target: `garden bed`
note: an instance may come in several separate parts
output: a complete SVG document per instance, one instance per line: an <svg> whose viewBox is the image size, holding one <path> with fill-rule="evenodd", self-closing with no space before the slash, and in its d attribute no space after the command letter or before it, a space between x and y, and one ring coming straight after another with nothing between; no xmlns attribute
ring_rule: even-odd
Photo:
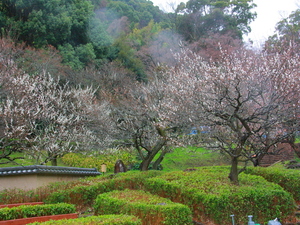
<svg viewBox="0 0 300 225"><path fill-rule="evenodd" d="M173 225L177 224L184 225L188 225L192 224L192 213L190 209L186 206L182 204L173 202L168 199L157 196L141 190L131 190L127 189L122 191L114 191L98 195L94 206L95 210L95 215L112 214L124 214L133 215L141 219L143 225Z"/></svg>
<svg viewBox="0 0 300 225"><path fill-rule="evenodd" d="M22 225L31 223L36 222L43 222L51 220L71 219L78 218L78 214L77 213L73 213L69 214L66 214L54 215L35 217L26 218L10 220L0 221L0 225Z"/></svg>

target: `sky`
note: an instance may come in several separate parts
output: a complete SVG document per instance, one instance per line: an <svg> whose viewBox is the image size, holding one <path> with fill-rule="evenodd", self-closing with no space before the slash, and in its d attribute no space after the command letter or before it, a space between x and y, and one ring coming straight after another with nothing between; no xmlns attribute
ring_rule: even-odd
<svg viewBox="0 0 300 225"><path fill-rule="evenodd" d="M300 0L254 0L254 2L257 6L254 11L257 13L257 18L250 24L252 31L248 35L243 37L246 42L250 38L254 43L254 45L259 45L263 43L268 37L274 34L276 23L280 21L282 18L286 18L290 13L300 7ZM159 6L163 10L168 11L172 10L171 9L170 5L174 5L177 6L181 1L186 2L186 0L151 0L155 5Z"/></svg>
<svg viewBox="0 0 300 225"><path fill-rule="evenodd" d="M257 18L250 24L252 31L248 36L244 36L245 41L249 38L258 44L260 44L266 40L267 38L275 33L275 28L277 23L284 18L288 17L291 13L300 7L300 0L254 0L254 2L257 6L255 10L257 13Z"/></svg>

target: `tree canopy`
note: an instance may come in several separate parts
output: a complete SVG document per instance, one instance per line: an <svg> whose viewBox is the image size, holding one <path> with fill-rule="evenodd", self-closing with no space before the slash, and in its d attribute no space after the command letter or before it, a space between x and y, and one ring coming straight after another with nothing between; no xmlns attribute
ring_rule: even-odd
<svg viewBox="0 0 300 225"><path fill-rule="evenodd" d="M221 1L211 0L189 0L184 7L183 5L179 5L180 8L176 12L183 15L178 16L177 27L178 31L184 36L186 40L191 41L195 41L202 37L206 37L209 35L217 33L223 34L230 33L233 37L241 39L243 34L247 34L251 31L250 24L256 17L256 13L252 12L252 9L256 6L252 0L239 0L235 1L225 0Z"/></svg>
<svg viewBox="0 0 300 225"><path fill-rule="evenodd" d="M276 30L275 34L269 37L264 46L265 50L270 52L283 51L291 46L293 46L294 51L296 52L299 50L300 38L299 40L300 24L300 10L298 9L290 14L288 17L284 18L276 24L275 30Z"/></svg>
<svg viewBox="0 0 300 225"><path fill-rule="evenodd" d="M251 10L255 7L251 0L227 1L188 1L186 5L182 4L172 13L164 13L150 1L142 0L95 0L91 1L79 0L52 0L48 1L40 0L23 1L19 0L3 0L0 6L0 24L3 34L7 34L28 45L39 48L44 48L50 45L58 48L65 64L76 70L81 70L92 64L100 67L109 62L116 61L136 75L137 79L144 80L149 72L147 67L140 66L140 61L144 61L147 55L152 55L145 51L151 48L149 38L153 37L153 33L159 36L159 32L168 31L174 35L179 32L185 40L194 41L217 34L221 35L228 34L234 38L241 38L243 34L250 31L249 24L256 16ZM160 29L153 32L148 36L143 35L146 27ZM127 48L123 43L130 44L125 56L123 50ZM141 50L141 45L148 46ZM177 20L171 20L175 16Z"/></svg>

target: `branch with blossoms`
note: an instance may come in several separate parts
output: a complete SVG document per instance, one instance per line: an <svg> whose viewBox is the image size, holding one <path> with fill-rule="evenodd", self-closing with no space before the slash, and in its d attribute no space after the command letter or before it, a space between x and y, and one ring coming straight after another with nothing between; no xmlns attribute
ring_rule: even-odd
<svg viewBox="0 0 300 225"><path fill-rule="evenodd" d="M229 54L223 51L221 60L217 62L205 61L197 54L184 49L181 54L177 54L178 65L169 71L170 82L168 90L178 90L171 92L190 109L188 116L199 127L204 126L210 129L204 136L206 142L198 143L208 147L212 147L229 155L232 160L232 170L229 176L234 183L238 182L238 174L237 165L238 161L252 161L254 165L258 165L262 157L274 150L276 145L283 142L293 136L299 129L299 111L300 65L300 59L298 55L292 54L289 50L280 54L255 53L245 50Z"/></svg>
<svg viewBox="0 0 300 225"><path fill-rule="evenodd" d="M4 126L2 137L7 143L11 140L18 142L18 148L14 151L21 151L35 159L38 164L43 164L52 161L54 166L58 158L69 152L88 151L93 149L96 145L100 143L99 138L88 128L88 124L91 120L95 112L101 108L101 104L95 99L95 90L90 87L85 88L77 87L72 87L67 83L63 84L59 79L54 79L51 75L44 73L37 75L28 75L12 64L7 64L14 70L2 70L1 77L5 82L3 86L4 93L2 97L1 108L1 116ZM1 149L3 153L7 151L7 147ZM7 153L2 159L8 159Z"/></svg>
<svg viewBox="0 0 300 225"><path fill-rule="evenodd" d="M127 141L136 149L138 154L142 161L140 165L140 170L147 170L150 168L150 164L153 163L155 167L159 165L159 162L154 160L156 155L160 153L159 161L163 160L163 156L169 152L169 146L177 141L185 125L183 121L187 119L185 116L184 107L180 107L180 102L177 102L166 88L168 80L166 76L160 76L160 74L156 74L146 83L142 83L136 82L117 90L111 101L112 111L111 118L115 123L115 129L119 131L119 138Z"/></svg>

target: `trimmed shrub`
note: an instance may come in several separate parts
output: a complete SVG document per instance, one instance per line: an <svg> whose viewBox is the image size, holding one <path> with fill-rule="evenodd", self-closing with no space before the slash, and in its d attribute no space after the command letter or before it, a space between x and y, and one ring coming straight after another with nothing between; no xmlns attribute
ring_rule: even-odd
<svg viewBox="0 0 300 225"><path fill-rule="evenodd" d="M252 215L261 223L265 222L275 217L286 218L293 213L294 202L291 194L283 190L279 185L268 182L261 177L247 174L240 174L239 178L240 182L239 186L231 184L228 178L229 167L204 167L192 172L170 172L155 178L147 179L145 183L145 189L160 196L169 198L173 201L188 205L193 212L193 217L198 221L205 224L209 221L213 221L217 224L232 224L229 215L234 214L235 220L239 223L244 223L247 215ZM227 222L225 218L229 218Z"/></svg>
<svg viewBox="0 0 300 225"><path fill-rule="evenodd" d="M163 173L160 171L147 171L143 172L135 171L131 171L124 173L118 173L112 177L108 176L104 179L100 180L98 179L96 183L91 182L91 185L85 186L77 186L73 188L52 193L43 202L50 203L54 203L63 202L75 204L79 210L85 207L91 207L93 204L96 198L99 194L109 192L115 190L123 190L127 188L130 189L142 189L144 183L146 179L157 176Z"/></svg>
<svg viewBox="0 0 300 225"><path fill-rule="evenodd" d="M128 171L130 172L116 174L116 175L103 175L95 177L91 177L67 182L56 182L49 184L46 186L40 187L34 190L25 191L20 189L12 189L4 190L0 192L0 204L6 204L28 202L33 202L42 201L48 203L54 203L65 202L75 204L79 207L85 205L91 205L94 199L101 193L117 189L131 188L136 189L141 188L145 179L163 174L161 171L150 171L146 172L132 171Z"/></svg>
<svg viewBox="0 0 300 225"><path fill-rule="evenodd" d="M264 177L267 181L275 183L280 185L284 189L292 194L295 200L296 201L300 201L300 170L295 170L278 167L251 167L247 168L246 173L260 176Z"/></svg>
<svg viewBox="0 0 300 225"><path fill-rule="evenodd" d="M33 202L42 201L37 195L34 190L27 190L27 191L20 189L15 188L11 189L5 189L1 191L0 192L0 204L11 204L16 203Z"/></svg>
<svg viewBox="0 0 300 225"><path fill-rule="evenodd" d="M100 216L94 216L82 218L75 219L61 220L53 220L45 222L37 223L39 222L28 224L31 225L96 225L94 224L101 225L141 225L142 223L140 219L134 216L130 215L102 215Z"/></svg>
<svg viewBox="0 0 300 225"><path fill-rule="evenodd" d="M127 189L123 191L115 191L99 195L96 200L95 207L94 205L96 215L103 214L127 214L134 215L142 219L142 224L145 225L161 225L159 224L172 225L176 224L185 225L192 224L192 220L191 213L190 209L186 206L178 203L175 203L169 200L149 193L141 190L131 190Z"/></svg>
<svg viewBox="0 0 300 225"><path fill-rule="evenodd" d="M0 203L3 204L21 203L28 202L33 202L44 201L50 195L55 192L60 191L71 189L78 186L88 186L94 183L100 182L103 180L107 179L107 176L98 176L96 177L92 177L82 178L77 180L69 181L54 182L49 184L48 185L39 187L33 190L12 189L6 189L2 191L0 191Z"/></svg>
<svg viewBox="0 0 300 225"><path fill-rule="evenodd" d="M67 165L70 166L76 167L93 168L97 168L100 172L101 170L101 166L102 164L106 164L108 173L109 172L114 172L114 168L115 164L118 159L121 159L127 167L128 166L134 164L137 162L135 155L131 152L128 150L123 149L119 150L112 150L112 153L108 154L103 154L91 157L91 156L81 154L77 153L69 153L63 156L62 158L62 162Z"/></svg>
<svg viewBox="0 0 300 225"><path fill-rule="evenodd" d="M76 212L75 206L70 204L62 203L58 203L60 204L54 204L34 205L23 205L16 207L10 208L6 207L0 209L0 221L6 220L10 220L23 218L34 217L53 215L65 214L74 213Z"/></svg>

